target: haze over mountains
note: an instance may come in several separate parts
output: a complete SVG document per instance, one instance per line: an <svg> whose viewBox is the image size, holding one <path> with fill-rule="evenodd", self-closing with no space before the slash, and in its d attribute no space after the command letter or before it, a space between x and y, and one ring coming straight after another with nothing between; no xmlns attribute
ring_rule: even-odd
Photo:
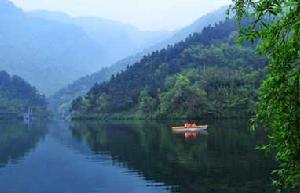
<svg viewBox="0 0 300 193"><path fill-rule="evenodd" d="M170 36L173 32L163 31L141 31L135 27L130 25L110 20L97 17L88 16L76 17L72 17L67 14L61 12L57 12L44 10L36 10L26 13L32 17L45 19L46 20L60 22L68 24L72 24L82 28L87 35L98 43L107 50L107 57L112 57L115 61L120 60L129 55L142 50L146 48L164 40Z"/></svg>
<svg viewBox="0 0 300 193"><path fill-rule="evenodd" d="M67 109L71 101L75 98L87 92L94 84L109 80L112 75L139 61L144 56L149 54L154 51L159 50L184 39L193 33L202 31L205 26L217 23L225 18L225 14L226 6L221 8L200 18L190 25L175 32L161 31L156 32L146 31L141 31L135 27L114 21L95 17L72 17L65 13L42 10L37 10L26 12L18 8L8 0L0 0L0 70L5 70L11 74L16 74L28 81L42 92L49 96L52 95L50 102L57 108Z"/></svg>
<svg viewBox="0 0 300 193"><path fill-rule="evenodd" d="M24 78L39 89L42 93L51 94L82 76L92 73L122 58L161 40L168 36L169 32L142 32L133 27L116 22L95 18L84 17L80 18L72 18L67 15L59 13L54 13L41 11L26 13L7 0L0 0L0 69L5 70L12 74L16 74Z"/></svg>
<svg viewBox="0 0 300 193"><path fill-rule="evenodd" d="M201 32L204 27L217 23L225 19L226 15L225 14L227 7L224 6L215 11L201 17L191 24L174 33L170 38L166 38L165 40L150 47L136 54L123 59L117 62L111 66L100 70L96 72L86 76L84 76L74 82L56 93L50 99L52 106L53 106L60 111L64 111L68 109L71 101L75 98L86 93L95 83L101 83L108 80L111 76L111 75L126 69L126 67L131 65L140 60L144 56L154 51L167 47L167 45L170 45L185 39L191 34Z"/></svg>

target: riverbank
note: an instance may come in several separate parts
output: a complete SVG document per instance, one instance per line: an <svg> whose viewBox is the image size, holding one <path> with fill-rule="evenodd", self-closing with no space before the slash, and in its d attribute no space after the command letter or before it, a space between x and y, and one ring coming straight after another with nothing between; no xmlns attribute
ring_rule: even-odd
<svg viewBox="0 0 300 193"><path fill-rule="evenodd" d="M241 119L250 120L250 118L254 115L250 114L241 114L238 112L232 112L234 113L230 113L219 115L207 115L190 117L182 116L165 116L149 115L145 115L137 113L116 113L96 114L88 114L82 115L84 114L72 115L71 118L73 120L186 120L193 119L191 120L212 119Z"/></svg>

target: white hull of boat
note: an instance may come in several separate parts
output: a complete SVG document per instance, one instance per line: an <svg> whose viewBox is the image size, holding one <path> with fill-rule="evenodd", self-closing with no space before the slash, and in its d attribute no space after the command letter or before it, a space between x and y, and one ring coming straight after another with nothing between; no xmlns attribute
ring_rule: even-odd
<svg viewBox="0 0 300 193"><path fill-rule="evenodd" d="M202 125L204 126L194 127L189 128L181 127L172 127L173 132L174 131L181 132L194 132L206 130L208 126L206 125Z"/></svg>

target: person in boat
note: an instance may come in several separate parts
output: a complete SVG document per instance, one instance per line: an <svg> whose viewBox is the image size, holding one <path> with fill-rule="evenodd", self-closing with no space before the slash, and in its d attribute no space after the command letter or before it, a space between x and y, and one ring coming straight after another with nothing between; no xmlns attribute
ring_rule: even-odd
<svg viewBox="0 0 300 193"><path fill-rule="evenodd" d="M194 122L188 121L184 124L185 129L186 128L193 128L197 127L197 124L193 121Z"/></svg>
<svg viewBox="0 0 300 193"><path fill-rule="evenodd" d="M185 128L189 128L192 127L192 122L190 121L186 121L184 125Z"/></svg>
<svg viewBox="0 0 300 193"><path fill-rule="evenodd" d="M190 124L189 123L187 120L184 125L185 128L188 128Z"/></svg>
<svg viewBox="0 0 300 193"><path fill-rule="evenodd" d="M194 121L191 126L192 127L194 128L198 126L197 125Z"/></svg>

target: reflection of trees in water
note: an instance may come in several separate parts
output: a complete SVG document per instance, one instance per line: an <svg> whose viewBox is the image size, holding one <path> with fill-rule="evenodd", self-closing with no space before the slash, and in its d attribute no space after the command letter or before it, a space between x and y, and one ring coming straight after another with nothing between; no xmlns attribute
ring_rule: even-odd
<svg viewBox="0 0 300 193"><path fill-rule="evenodd" d="M183 136L176 136L172 134L169 126L151 122L123 123L115 123L109 124L92 122L86 123L83 122L75 123L71 128L73 135L79 140L88 144L95 153L99 153L108 152L117 163L141 173L146 179L164 183L169 186L179 185L179 191L188 193L199 192L251 192L255 193L264 192L271 192L269 174L272 168L272 161L268 160L254 149L257 136L246 131L245 125L241 125L236 122L227 121L210 125L208 136L200 136L193 140L186 141Z"/></svg>
<svg viewBox="0 0 300 193"><path fill-rule="evenodd" d="M46 135L47 131L44 123L33 123L30 127L22 122L0 122L0 167L10 162L16 162L25 156L27 152L33 149L38 142Z"/></svg>

